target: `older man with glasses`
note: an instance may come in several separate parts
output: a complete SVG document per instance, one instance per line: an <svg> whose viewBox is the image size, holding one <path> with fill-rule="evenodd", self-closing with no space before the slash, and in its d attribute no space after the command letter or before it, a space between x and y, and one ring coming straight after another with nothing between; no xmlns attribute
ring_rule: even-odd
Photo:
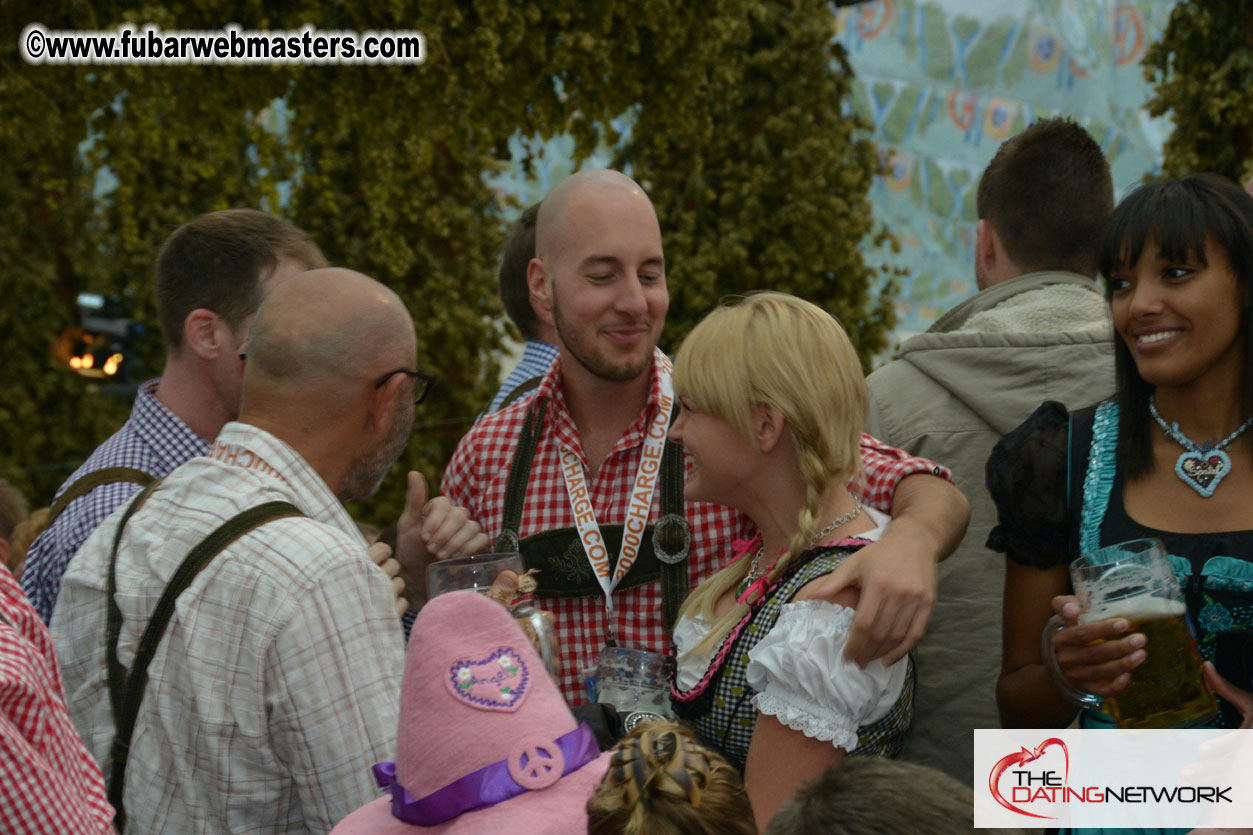
<svg viewBox="0 0 1253 835"><path fill-rule="evenodd" d="M380 572L342 502L371 495L403 449L433 376L415 369L416 341L412 319L395 293L363 275L340 268L305 272L274 289L257 314L248 343L239 418L225 426L207 456L187 462L104 522L82 547L67 571L51 632L64 669L69 712L110 782L110 797L129 833L328 832L341 817L377 796L367 765L393 756L404 645L396 612L397 572L423 572L427 560L483 550L488 542L477 524L443 498L427 501L425 481L410 472L408 502L400 521L397 554Z"/></svg>

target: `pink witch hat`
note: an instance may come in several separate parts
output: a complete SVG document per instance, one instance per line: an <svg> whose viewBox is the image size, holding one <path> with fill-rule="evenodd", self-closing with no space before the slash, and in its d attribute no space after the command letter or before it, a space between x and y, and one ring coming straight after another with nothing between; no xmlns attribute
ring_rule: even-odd
<svg viewBox="0 0 1253 835"><path fill-rule="evenodd" d="M414 835L418 832L447 833L557 833L586 831L585 803L608 768L610 753L601 754L591 729L576 722L531 644L505 608L488 598L467 590L435 597L423 607L412 630L402 687L396 762L376 764L374 775L387 794L352 813L335 827L331 835Z"/></svg>

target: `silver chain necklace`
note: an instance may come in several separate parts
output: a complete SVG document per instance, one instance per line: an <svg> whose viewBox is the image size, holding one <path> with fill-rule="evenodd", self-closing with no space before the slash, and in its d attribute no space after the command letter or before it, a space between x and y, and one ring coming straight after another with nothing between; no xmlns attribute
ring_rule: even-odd
<svg viewBox="0 0 1253 835"><path fill-rule="evenodd" d="M1150 413L1168 438L1184 447L1184 451L1178 458L1174 469L1177 476L1203 498L1212 496L1218 485L1231 469L1231 460L1225 449L1253 424L1253 416L1246 420L1242 425L1220 442L1216 444L1211 440L1199 445L1186 437L1180 430L1177 422L1166 423L1156 408L1155 393L1150 395L1149 406Z"/></svg>
<svg viewBox="0 0 1253 835"><path fill-rule="evenodd" d="M820 530L810 539L808 548L811 548L820 543L836 529L858 517L862 511L861 503L855 495L850 494L854 503L854 507L852 511L837 518ZM765 569L759 571L758 567L765 545L759 547L753 557L747 577L741 582L740 594L764 575Z"/></svg>

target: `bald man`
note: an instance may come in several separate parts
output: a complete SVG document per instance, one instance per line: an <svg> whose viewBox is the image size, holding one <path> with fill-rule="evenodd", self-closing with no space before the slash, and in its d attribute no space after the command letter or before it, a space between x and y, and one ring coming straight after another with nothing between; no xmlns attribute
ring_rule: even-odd
<svg viewBox="0 0 1253 835"><path fill-rule="evenodd" d="M480 421L462 440L444 475L443 493L469 510L501 550L521 550L528 568L538 568L540 605L554 611L562 650L561 688L572 705L588 700L584 671L595 668L600 650L611 641L625 647L664 653L669 647L668 623L686 592L732 558L734 539L750 540L756 532L745 515L725 507L682 501L684 470L681 449L664 441L675 407L668 360L657 348L669 303L661 232L651 201L636 182L614 170L579 171L556 186L542 201L537 223L537 252L528 269L528 286L538 317L556 329L559 357L533 394ZM935 562L950 552L963 533L970 509L942 468L863 437L866 483L850 486L866 503L893 514L896 520L879 542L864 549L822 581L827 597L852 584L863 589L849 653L862 664L884 654L888 663L902 657L922 634L934 598ZM524 425L537 427L522 442Z"/></svg>
<svg viewBox="0 0 1253 835"><path fill-rule="evenodd" d="M180 466L150 492L101 524L70 563L52 626L53 639L64 669L68 706L78 729L110 782L111 798L127 815L127 833L327 832L346 814L377 796L369 766L393 755L404 648L391 577L367 557L367 544L340 502L370 495L403 448L429 379L416 367L416 341L411 317L395 293L363 275L340 268L301 273L273 290L257 314L249 340L239 421L226 424L208 455ZM228 539L180 595L149 664L122 773L112 761L117 730L110 707L108 610L111 553L116 549L117 660L134 677L139 637L157 621L158 601L186 556L229 520L274 502L286 517L254 519L235 540ZM399 527L404 560L414 569L430 557L483 549L487 541L476 524L442 498L426 502L422 479L411 473L409 502Z"/></svg>

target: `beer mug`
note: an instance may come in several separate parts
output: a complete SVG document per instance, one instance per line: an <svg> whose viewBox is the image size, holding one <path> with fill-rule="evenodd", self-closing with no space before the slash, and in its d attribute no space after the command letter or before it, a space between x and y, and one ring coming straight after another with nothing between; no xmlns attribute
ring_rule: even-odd
<svg viewBox="0 0 1253 835"><path fill-rule="evenodd" d="M622 718L625 730L629 733L642 722L673 718L669 701L669 684L674 668L674 659L666 654L610 646L603 649L598 660L596 679L597 702L611 704Z"/></svg>
<svg viewBox="0 0 1253 835"><path fill-rule="evenodd" d="M1051 639L1066 623L1062 617L1054 614L1041 635L1041 653L1052 682L1075 704L1109 714L1119 728L1156 728L1187 727L1207 723L1217 716L1217 701L1203 682L1202 659L1187 618L1186 608L1166 550L1158 539L1141 539L1105 547L1076 559L1070 566L1070 577L1080 608L1079 624L1118 618L1126 619L1129 630L1109 640L1116 640L1136 632L1146 635L1145 660L1130 672L1130 681L1123 691L1103 699L1075 688L1062 674Z"/></svg>
<svg viewBox="0 0 1253 835"><path fill-rule="evenodd" d="M511 570L520 576L525 570L520 553L491 553L470 555L432 562L427 568L428 599L451 591L472 590L485 595L502 571Z"/></svg>
<svg viewBox="0 0 1253 835"><path fill-rule="evenodd" d="M521 553L508 553L492 553L471 555L434 562L427 567L428 599L451 591L472 590L485 595L502 571L509 570L521 576L525 570ZM535 647L549 673L555 677L560 673L560 651L553 614L528 603L519 603L510 607L510 612L530 638L534 636Z"/></svg>

